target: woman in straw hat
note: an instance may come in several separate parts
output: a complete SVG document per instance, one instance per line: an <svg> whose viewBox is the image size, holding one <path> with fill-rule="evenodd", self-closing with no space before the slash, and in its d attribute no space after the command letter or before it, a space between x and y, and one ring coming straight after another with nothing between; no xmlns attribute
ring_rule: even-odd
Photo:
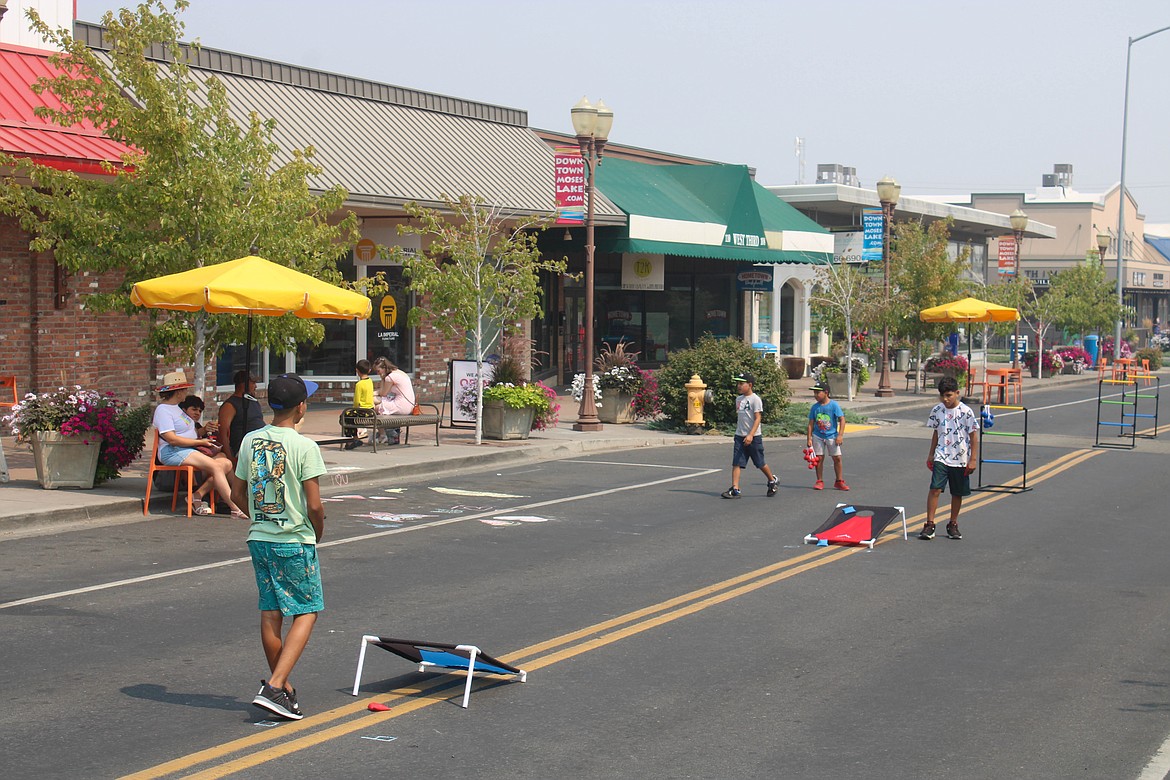
<svg viewBox="0 0 1170 780"><path fill-rule="evenodd" d="M158 457L160 462L168 466L187 465L193 466L209 477L194 493L194 499L198 500L194 508L195 514L203 516L213 514L204 498L213 487L231 509L231 516L242 519L247 518L231 500L231 493L227 475L232 469L231 461L220 453L218 445L210 439L200 437L195 428L195 422L178 406L186 396L181 391L194 386L186 380L185 371L177 370L166 374L158 391L160 402L154 413L153 422L163 443L160 447ZM199 451L196 447L208 447L218 453L213 457Z"/></svg>

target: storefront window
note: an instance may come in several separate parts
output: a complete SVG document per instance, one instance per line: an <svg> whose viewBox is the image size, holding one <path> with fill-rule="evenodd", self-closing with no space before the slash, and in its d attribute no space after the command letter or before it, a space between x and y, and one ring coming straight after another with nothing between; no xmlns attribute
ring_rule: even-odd
<svg viewBox="0 0 1170 780"><path fill-rule="evenodd" d="M369 266L365 275L370 276L381 271L389 287L387 293L372 300L373 308L372 316L366 323L366 358L372 362L379 357L384 357L407 372L412 370L411 341L406 323L409 310L409 295L403 276L403 269L399 266Z"/></svg>
<svg viewBox="0 0 1170 780"><path fill-rule="evenodd" d="M324 338L319 345L299 344L296 351L296 371L302 375L347 378L353 376L356 351L356 330L353 320L320 320L325 330ZM338 262L338 267L345 279L352 281L356 279L356 271L352 255Z"/></svg>

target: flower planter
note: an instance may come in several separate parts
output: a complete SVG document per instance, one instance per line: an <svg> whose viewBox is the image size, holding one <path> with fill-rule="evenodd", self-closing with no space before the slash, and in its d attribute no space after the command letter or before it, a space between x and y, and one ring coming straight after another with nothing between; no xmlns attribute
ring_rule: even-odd
<svg viewBox="0 0 1170 780"><path fill-rule="evenodd" d="M35 432L30 435L38 481L45 489L56 489L66 487L93 489L102 441L102 437L95 434L66 436L56 432Z"/></svg>
<svg viewBox="0 0 1170 780"><path fill-rule="evenodd" d="M483 407L482 432L484 437L496 440L528 439L535 416L535 409L531 407L523 407L517 408L509 406L504 401L494 400L484 400Z"/></svg>
<svg viewBox="0 0 1170 780"><path fill-rule="evenodd" d="M843 372L832 372L824 374L825 380L827 381L831 398L846 399L849 395L848 375Z"/></svg>
<svg viewBox="0 0 1170 780"><path fill-rule="evenodd" d="M602 404L597 409L598 418L602 423L617 424L626 424L635 422L635 417L632 410L633 396L616 388L602 388Z"/></svg>
<svg viewBox="0 0 1170 780"><path fill-rule="evenodd" d="M803 357L793 356L783 356L780 361L790 380L798 380L804 377L806 361Z"/></svg>
<svg viewBox="0 0 1170 780"><path fill-rule="evenodd" d="M1061 373L1067 375L1082 374L1084 371L1084 364L1075 362L1066 362L1061 369Z"/></svg>

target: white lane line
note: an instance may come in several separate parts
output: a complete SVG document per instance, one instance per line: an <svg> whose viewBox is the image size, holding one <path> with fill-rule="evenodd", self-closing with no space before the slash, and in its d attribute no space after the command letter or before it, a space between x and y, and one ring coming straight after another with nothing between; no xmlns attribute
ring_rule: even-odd
<svg viewBox="0 0 1170 780"><path fill-rule="evenodd" d="M676 481L719 473L723 469L707 469L698 472L642 483L493 510L361 535L319 544L318 548L331 547L413 531L499 515L514 514L542 507L589 499L627 491L652 487ZM250 556L225 560L207 564L162 572L74 589L39 595L0 604L0 610L35 603L125 586L243 563L251 561Z"/></svg>
<svg viewBox="0 0 1170 780"><path fill-rule="evenodd" d="M1170 771L1170 736L1168 736L1147 764L1138 778L1138 780L1163 780Z"/></svg>
<svg viewBox="0 0 1170 780"><path fill-rule="evenodd" d="M624 462L600 461L596 460L564 460L559 462L595 465L605 465L628 466L674 470L700 470L699 467L694 467L656 464Z"/></svg>

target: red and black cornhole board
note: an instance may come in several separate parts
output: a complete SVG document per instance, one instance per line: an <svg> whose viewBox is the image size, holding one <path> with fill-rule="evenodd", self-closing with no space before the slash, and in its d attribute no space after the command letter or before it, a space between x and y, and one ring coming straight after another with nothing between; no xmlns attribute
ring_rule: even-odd
<svg viewBox="0 0 1170 780"><path fill-rule="evenodd" d="M902 521L904 539L908 538L904 507L896 506L871 506L852 504L838 504L827 520L815 531L803 538L806 543L824 545L831 544L864 545L872 549L878 537L892 521L900 516Z"/></svg>

